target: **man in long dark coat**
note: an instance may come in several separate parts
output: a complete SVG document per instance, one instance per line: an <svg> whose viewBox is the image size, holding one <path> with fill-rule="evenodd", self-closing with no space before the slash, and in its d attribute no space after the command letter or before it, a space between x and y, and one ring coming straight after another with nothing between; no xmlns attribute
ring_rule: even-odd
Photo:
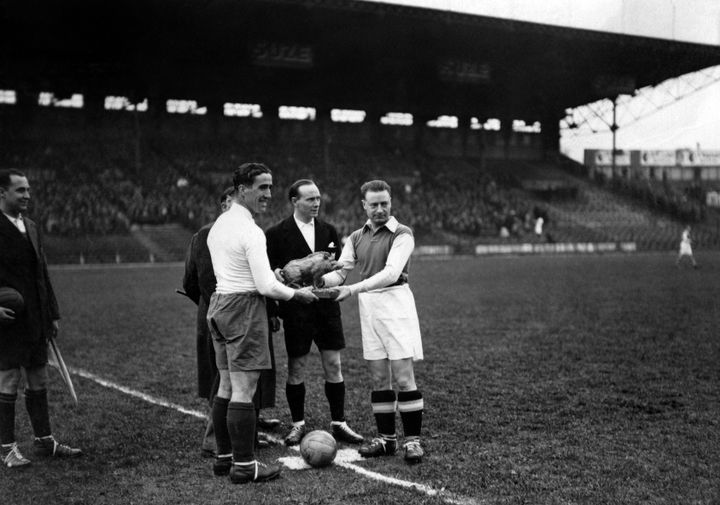
<svg viewBox="0 0 720 505"><path fill-rule="evenodd" d="M24 302L24 308L17 312L7 307L0 307L0 458L5 466L12 468L28 465L30 461L19 450L15 437L15 408L22 369L26 377L25 402L34 434L33 450L37 456L74 457L81 454L80 450L57 442L53 437L49 419L47 389L48 340L56 335L60 317L57 303L48 273L41 235L35 223L26 216L30 200L30 186L27 178L21 171L4 169L0 173L0 286L13 288L19 292Z"/></svg>

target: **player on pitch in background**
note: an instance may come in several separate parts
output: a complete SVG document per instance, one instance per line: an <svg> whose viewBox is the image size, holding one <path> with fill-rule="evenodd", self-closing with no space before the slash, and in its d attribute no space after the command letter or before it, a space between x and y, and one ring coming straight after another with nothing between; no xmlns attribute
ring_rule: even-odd
<svg viewBox="0 0 720 505"><path fill-rule="evenodd" d="M212 408L212 415L218 454L212 469L216 475L229 475L232 483L260 482L278 477L282 469L279 464L266 465L256 461L254 453L256 422L256 414L253 400L261 370L268 370L273 367L269 344L269 330L265 297L309 303L318 300L310 288L292 289L278 281L270 268L263 230L254 222L254 216L266 212L271 198L272 175L268 167L260 163L245 163L234 171L233 180L235 191L230 209L219 216L209 233L207 241L217 282L215 291L211 296L207 319L213 338L220 383Z"/></svg>
<svg viewBox="0 0 720 505"><path fill-rule="evenodd" d="M361 185L362 204L369 218L363 227L353 232L345 243L339 262L343 269L324 275L323 280L326 287L339 286L338 302L356 294L358 299L364 359L368 362L373 380L371 401L379 436L358 450L364 458L395 454L398 446L395 424L395 411L399 410L404 432L404 459L409 463L419 463L424 455L420 440L424 406L422 393L416 387L413 362L424 358L419 324L414 298L408 283L408 270L410 258L415 246L412 229L399 223L391 214L391 188L385 181L374 180ZM348 286L343 285L349 271L358 267L361 281ZM393 380L397 383L399 390L397 394L393 388Z"/></svg>
<svg viewBox="0 0 720 505"><path fill-rule="evenodd" d="M306 391L304 378L306 365L313 341L320 351L325 382L324 390L330 409L332 434L337 440L355 444L363 443L363 437L352 430L345 420L345 385L341 368L341 350L346 347L339 304L332 300L322 299L316 303L306 306L291 302L279 302L279 315L283 320L288 361L288 376L286 386L286 396L290 410L293 425L285 440L286 445L298 445L306 432L304 413ZM310 179L300 179L291 185L288 192L288 198L293 207L294 214L266 230L268 254L271 266L278 270L292 260L304 257L313 252L326 251L336 260L339 254L340 242L335 227L317 218L321 202L321 194L316 184Z"/></svg>
<svg viewBox="0 0 720 505"><path fill-rule="evenodd" d="M693 268L697 270L698 266L693 255L692 247L691 226L687 225L683 230L680 243L678 255L676 261L676 266L679 268L683 259L683 258L687 258L691 263Z"/></svg>

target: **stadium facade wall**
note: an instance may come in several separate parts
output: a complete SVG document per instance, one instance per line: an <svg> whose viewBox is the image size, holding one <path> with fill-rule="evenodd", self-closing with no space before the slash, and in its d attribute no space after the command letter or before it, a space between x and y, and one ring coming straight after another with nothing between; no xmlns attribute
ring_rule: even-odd
<svg viewBox="0 0 720 505"><path fill-rule="evenodd" d="M616 150L614 165L616 170L613 174L613 159L611 150L587 149L584 153L584 163L588 170L588 175L593 176L600 174L609 179L615 177L675 181L707 181L716 182L720 181L720 151L680 149L674 150Z"/></svg>
<svg viewBox="0 0 720 505"><path fill-rule="evenodd" d="M622 252L629 253L637 251L637 247L635 242L613 242L583 243L533 243L511 244L499 244L477 245L475 248L475 254L479 256L511 254L517 255L536 254L584 254L607 253Z"/></svg>

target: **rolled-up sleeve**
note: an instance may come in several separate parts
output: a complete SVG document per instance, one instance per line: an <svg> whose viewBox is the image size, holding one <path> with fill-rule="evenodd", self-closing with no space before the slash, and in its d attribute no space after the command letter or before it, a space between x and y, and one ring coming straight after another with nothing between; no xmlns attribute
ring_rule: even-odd
<svg viewBox="0 0 720 505"><path fill-rule="evenodd" d="M326 274L322 277L325 287L332 287L340 285L344 283L349 272L354 269L356 260L355 251L352 240L348 239L343 247L342 252L338 260L338 264L342 265L342 269L333 271Z"/></svg>
<svg viewBox="0 0 720 505"><path fill-rule="evenodd" d="M254 282L260 294L274 299L285 300L290 300L294 295L294 290L279 282L271 269L267 253L265 236L261 232L253 235L249 238L246 252L248 261Z"/></svg>

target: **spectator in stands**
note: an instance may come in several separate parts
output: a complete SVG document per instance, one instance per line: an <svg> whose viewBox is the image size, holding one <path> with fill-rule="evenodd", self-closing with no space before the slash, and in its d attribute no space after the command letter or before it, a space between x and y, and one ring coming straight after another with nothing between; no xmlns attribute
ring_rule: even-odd
<svg viewBox="0 0 720 505"><path fill-rule="evenodd" d="M186 138L176 146L171 139L149 136L147 143L153 147L142 152L142 171L137 170L135 148L118 144L111 156L90 144L55 144L41 147L27 146L28 153L15 155L21 164L44 167L45 184L37 181L37 192L44 204L37 214L37 220L48 233L72 237L97 234L126 234L133 224L154 224L177 222L196 230L215 217L216 196L227 183L207 174L216 174L223 162L216 153L238 148L219 138L216 145L209 146L204 142L194 143ZM316 180L332 195L332 200L323 203L326 215L330 216L341 237L347 237L363 214L354 197L358 184L381 173L389 175L402 172L401 184L412 189L396 194L393 204L398 216L415 230L417 236L439 230L467 237L495 234L494 223L505 220L512 209L522 218L521 210L508 191L490 174L474 165L466 183L459 188L437 174L452 173L463 160L424 159L421 155L398 157L379 145L372 152L338 144L331 151L333 171ZM296 148L274 145L265 152L250 152L282 167L282 179L291 181L308 174L311 167L321 167L325 162L324 150L303 145L303 155L298 157ZM285 217L285 206L278 206L257 219L262 228ZM511 237L520 230L508 221L506 228ZM243 146L244 157L252 146ZM240 158L236 152L228 156Z"/></svg>

